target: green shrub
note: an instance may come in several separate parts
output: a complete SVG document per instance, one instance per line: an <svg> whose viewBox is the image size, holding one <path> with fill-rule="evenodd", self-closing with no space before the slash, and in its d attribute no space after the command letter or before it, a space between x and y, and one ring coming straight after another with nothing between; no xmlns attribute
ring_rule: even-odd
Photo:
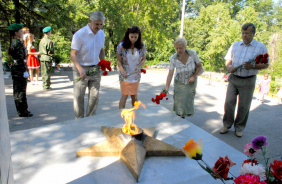
<svg viewBox="0 0 282 184"><path fill-rule="evenodd" d="M271 81L270 84L270 92L276 94L278 91L278 89L281 85L281 83L276 81Z"/></svg>

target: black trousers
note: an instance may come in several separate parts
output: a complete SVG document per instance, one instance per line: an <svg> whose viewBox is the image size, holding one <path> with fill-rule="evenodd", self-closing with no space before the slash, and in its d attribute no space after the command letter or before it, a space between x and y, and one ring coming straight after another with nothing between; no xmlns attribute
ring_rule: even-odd
<svg viewBox="0 0 282 184"><path fill-rule="evenodd" d="M16 107L17 111L19 115L22 114L27 113L28 106L27 102L26 93L27 83L27 79L23 77L19 76L12 75L13 83L13 94Z"/></svg>

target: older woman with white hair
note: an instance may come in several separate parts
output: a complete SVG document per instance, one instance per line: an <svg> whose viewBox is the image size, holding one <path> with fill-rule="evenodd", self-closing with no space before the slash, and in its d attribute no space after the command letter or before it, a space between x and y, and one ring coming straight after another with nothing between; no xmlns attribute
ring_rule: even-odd
<svg viewBox="0 0 282 184"><path fill-rule="evenodd" d="M186 38L179 38L174 42L174 46L177 52L171 56L170 61L170 66L166 82L166 89L168 92L173 77L174 71L176 68L175 75L174 86L174 90L173 99L174 97L173 111L179 116L183 118L190 116L194 114L194 99L196 92L197 80L197 76L202 73L203 69L201 62L196 52L191 50L186 49L187 43Z"/></svg>

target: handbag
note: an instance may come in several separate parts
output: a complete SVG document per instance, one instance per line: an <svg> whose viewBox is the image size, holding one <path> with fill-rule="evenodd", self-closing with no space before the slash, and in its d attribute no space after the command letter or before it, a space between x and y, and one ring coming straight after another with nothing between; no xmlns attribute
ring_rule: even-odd
<svg viewBox="0 0 282 184"><path fill-rule="evenodd" d="M204 73L205 70L204 69L203 64L201 68L201 69L197 75L198 76L199 76ZM196 55L196 51L194 51L193 55L195 64L197 66L196 60L195 53ZM198 67L195 67L195 72L196 70L196 68Z"/></svg>

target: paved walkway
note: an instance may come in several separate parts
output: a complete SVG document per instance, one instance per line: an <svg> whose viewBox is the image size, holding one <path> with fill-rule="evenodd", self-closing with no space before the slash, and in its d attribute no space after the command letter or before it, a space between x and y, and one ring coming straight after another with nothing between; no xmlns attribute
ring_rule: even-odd
<svg viewBox="0 0 282 184"><path fill-rule="evenodd" d="M196 112L194 116L185 119L189 121L240 151L243 153L244 145L252 141L258 135L266 135L268 144L270 161L277 160L281 160L282 152L282 138L281 134L282 130L282 105L277 105L275 101L271 99L266 99L264 104L259 103L254 96L247 127L242 138L236 138L233 127L227 134L222 135L218 133L222 125L223 108L225 97L227 83L212 82L211 85L208 80L203 78L199 78L195 103ZM35 116L28 118L18 117L13 99L12 82L11 76L5 80L5 85L7 106L10 129L11 132L23 130L74 119L73 106L73 92L72 71L66 70L59 74L52 76L52 91L43 91L41 86L28 84L27 93L29 109ZM120 96L119 84L117 72L110 72L108 76L102 76L99 105L97 110L97 114L108 112L114 109L118 109L118 104ZM151 98L158 94L165 85L167 70L157 69L147 70L147 74L142 74L139 92L139 98L144 104L155 105L151 103ZM172 96L166 101L161 101L161 105L170 110L173 102ZM128 99L126 108L130 107L130 99ZM87 101L87 93L85 97ZM173 92L172 87L170 92Z"/></svg>

